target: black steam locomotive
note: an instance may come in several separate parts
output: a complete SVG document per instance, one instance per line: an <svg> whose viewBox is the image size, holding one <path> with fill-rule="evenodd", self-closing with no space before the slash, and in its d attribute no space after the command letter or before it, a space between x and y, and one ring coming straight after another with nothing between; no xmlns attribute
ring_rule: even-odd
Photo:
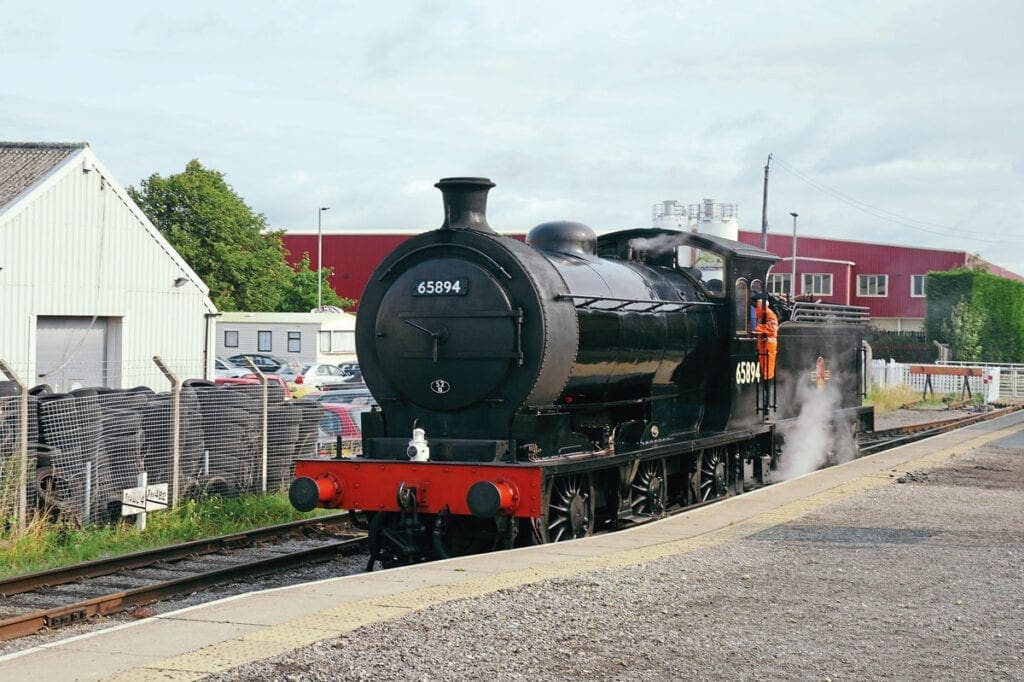
<svg viewBox="0 0 1024 682"><path fill-rule="evenodd" d="M785 423L794 424L805 402L830 406L819 422L844 435L872 425L872 409L861 407L863 379L862 337L866 316L863 309L809 303L777 306L781 322L776 377L766 386L751 320L751 300L761 295L775 255L728 239L671 230L635 229L598 236L587 226L576 222L547 222L532 229L525 242L496 234L485 221L486 194L494 184L483 178L449 178L437 183L444 196L444 225L404 242L380 264L363 292L356 327L357 349L364 378L381 407L363 416L363 455L355 458L299 460L289 498L300 511L318 506L347 509L370 529L373 563L388 565L586 536L596 529L662 517L670 507L690 505L766 484L782 450Z"/></svg>

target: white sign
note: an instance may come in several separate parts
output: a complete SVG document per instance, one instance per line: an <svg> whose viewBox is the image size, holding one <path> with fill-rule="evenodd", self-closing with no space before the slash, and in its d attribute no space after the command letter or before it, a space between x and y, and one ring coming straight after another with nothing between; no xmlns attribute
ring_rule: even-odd
<svg viewBox="0 0 1024 682"><path fill-rule="evenodd" d="M125 489L123 491L121 516L126 516L168 508L168 483Z"/></svg>

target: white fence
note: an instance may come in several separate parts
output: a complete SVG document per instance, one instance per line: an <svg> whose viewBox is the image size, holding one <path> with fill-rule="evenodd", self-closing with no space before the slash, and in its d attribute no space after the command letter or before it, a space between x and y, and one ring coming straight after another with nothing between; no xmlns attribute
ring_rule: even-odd
<svg viewBox="0 0 1024 682"><path fill-rule="evenodd" d="M982 369L982 376L974 377L966 377L936 374L930 375L931 387L937 396L952 394L959 396L963 391L965 381L967 382L972 395L983 395L988 403L1003 399L1024 397L1024 365L960 363L947 362L936 365L924 365L920 363L902 363L876 359L871 362L870 384L885 387L908 386L924 394L928 377L921 373L911 373L909 368L917 366L929 367L956 366Z"/></svg>
<svg viewBox="0 0 1024 682"><path fill-rule="evenodd" d="M983 367L993 374L993 380L998 388L998 396L1004 399L1017 398L1024 398L1024 364L1004 363L984 363ZM938 363L947 366L977 366L970 363L965 363L950 361Z"/></svg>

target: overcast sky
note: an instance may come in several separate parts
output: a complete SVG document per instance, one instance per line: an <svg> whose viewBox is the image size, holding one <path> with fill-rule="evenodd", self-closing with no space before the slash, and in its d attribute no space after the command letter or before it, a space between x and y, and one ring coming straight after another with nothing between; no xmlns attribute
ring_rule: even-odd
<svg viewBox="0 0 1024 682"><path fill-rule="evenodd" d="M329 206L324 231L421 230L441 224L440 197L432 183L445 176L478 175L493 179L488 221L498 230L522 232L545 220L573 218L599 230L651 225L651 205L666 198L694 204L706 197L737 204L742 228L760 229L763 170L769 152L775 155L769 189L769 229L790 233L790 211L799 211L799 234L967 250L1024 275L1024 1L710 2L259 2L91 3L0 0L0 139L23 141L87 141L120 183L133 186L149 175L179 173L193 157L224 174L236 191L275 228L315 230L318 206Z"/></svg>

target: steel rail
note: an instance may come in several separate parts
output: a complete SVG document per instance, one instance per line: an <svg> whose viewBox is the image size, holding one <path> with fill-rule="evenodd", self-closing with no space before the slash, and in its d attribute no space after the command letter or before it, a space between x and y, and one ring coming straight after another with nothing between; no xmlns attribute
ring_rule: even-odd
<svg viewBox="0 0 1024 682"><path fill-rule="evenodd" d="M324 561L340 553L359 551L365 544L366 540L364 536L326 543L320 546L274 557L235 565L157 583L151 585L113 593L61 606L29 613L0 620L0 641L15 639L33 634L47 628L56 628L83 621L95 616L104 616L205 588L240 578L262 575L318 561Z"/></svg>
<svg viewBox="0 0 1024 682"><path fill-rule="evenodd" d="M998 409L974 415L899 427L870 433L868 438L861 441L858 446L861 455L867 455L876 453L974 424L993 419L1024 409L1024 405L1012 405Z"/></svg>
<svg viewBox="0 0 1024 682"><path fill-rule="evenodd" d="M140 568L160 562L178 560L190 557L243 547L258 543L307 531L319 525L330 525L348 521L347 514L339 513L220 536L121 555L22 575L0 580L0 598L8 596L111 574L122 570Z"/></svg>

